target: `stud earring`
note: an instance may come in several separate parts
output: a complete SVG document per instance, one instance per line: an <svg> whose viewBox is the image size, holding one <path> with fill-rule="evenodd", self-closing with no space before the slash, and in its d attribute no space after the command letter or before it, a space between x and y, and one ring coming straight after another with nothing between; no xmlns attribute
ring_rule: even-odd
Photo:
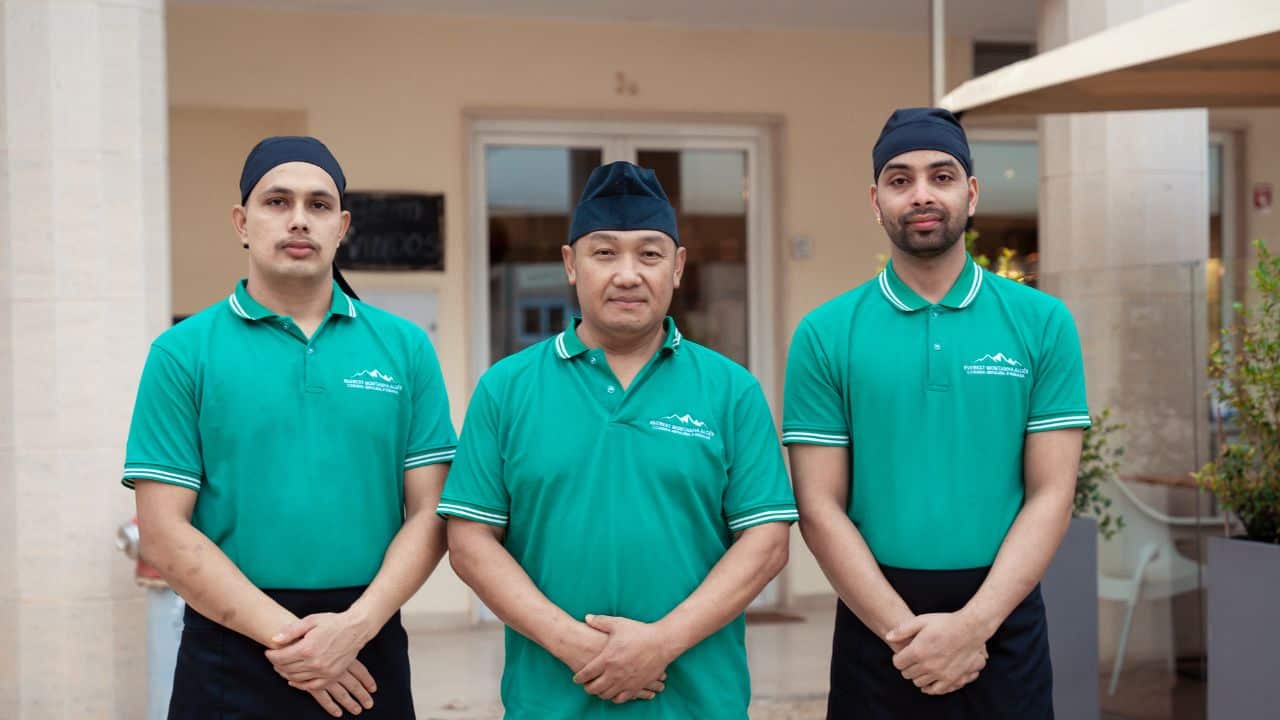
<svg viewBox="0 0 1280 720"><path fill-rule="evenodd" d="M876 219L877 225L883 225L882 218L881 216L877 216Z"/></svg>
<svg viewBox="0 0 1280 720"><path fill-rule="evenodd" d="M245 242L242 243L244 249L249 249L249 243Z"/></svg>

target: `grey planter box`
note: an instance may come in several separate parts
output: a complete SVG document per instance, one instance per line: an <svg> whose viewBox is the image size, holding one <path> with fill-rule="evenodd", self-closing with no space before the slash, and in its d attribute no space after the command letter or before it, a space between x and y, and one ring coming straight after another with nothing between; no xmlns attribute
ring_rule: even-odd
<svg viewBox="0 0 1280 720"><path fill-rule="evenodd" d="M1276 656L1280 643L1280 545L1216 537L1209 539L1206 583L1208 590L1207 663L1208 667L1208 720L1232 720L1246 718L1272 718L1280 716L1280 684L1276 677Z"/></svg>
<svg viewBox="0 0 1280 720"><path fill-rule="evenodd" d="M1056 720L1096 720L1100 717L1097 570L1098 535L1096 521L1091 518L1073 518L1063 542L1054 557L1041 583L1045 603L1054 680L1054 706Z"/></svg>

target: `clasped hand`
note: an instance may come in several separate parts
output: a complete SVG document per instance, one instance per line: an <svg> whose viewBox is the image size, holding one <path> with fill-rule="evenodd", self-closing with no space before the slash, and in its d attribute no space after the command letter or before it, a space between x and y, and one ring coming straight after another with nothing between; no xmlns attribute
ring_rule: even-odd
<svg viewBox="0 0 1280 720"><path fill-rule="evenodd" d="M665 689L666 668L675 658L663 634L656 625L613 616L587 615L579 653L567 662L574 673L573 680L588 693L618 704L635 699L650 700Z"/></svg>
<svg viewBox="0 0 1280 720"><path fill-rule="evenodd" d="M927 695L942 695L952 692L974 681L985 666L988 657L985 641L976 627L959 613L935 613L916 616L890 631L885 638L894 651L893 663L903 677L911 681Z"/></svg>
<svg viewBox="0 0 1280 720"><path fill-rule="evenodd" d="M292 623L272 638L272 649L266 650L266 656L276 671L292 687L307 692L333 717L341 717L343 709L355 715L373 707L372 695L377 689L374 679L356 656L367 641L358 623L345 614L320 613L305 617Z"/></svg>

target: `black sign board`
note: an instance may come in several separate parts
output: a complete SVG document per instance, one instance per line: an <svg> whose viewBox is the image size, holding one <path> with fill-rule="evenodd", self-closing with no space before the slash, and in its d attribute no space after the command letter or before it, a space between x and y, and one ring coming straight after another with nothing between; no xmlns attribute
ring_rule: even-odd
<svg viewBox="0 0 1280 720"><path fill-rule="evenodd" d="M344 207L352 213L351 226L337 253L336 260L340 268L356 270L444 270L443 229L444 195L438 194L353 192L344 193Z"/></svg>

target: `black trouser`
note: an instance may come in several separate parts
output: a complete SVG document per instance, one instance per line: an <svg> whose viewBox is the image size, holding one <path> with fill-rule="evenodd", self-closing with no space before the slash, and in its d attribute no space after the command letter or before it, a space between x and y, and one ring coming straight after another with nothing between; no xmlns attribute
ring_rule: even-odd
<svg viewBox="0 0 1280 720"><path fill-rule="evenodd" d="M975 681L950 694L934 696L924 694L892 665L892 650L840 601L837 608L830 677L831 687L828 703L828 720L980 720L1049 720L1053 719L1051 669L1044 607L1038 585L1015 609L986 644L990 659ZM915 614L959 611L976 592L990 568L950 571L923 571L881 567L887 579Z"/></svg>
<svg viewBox="0 0 1280 720"><path fill-rule="evenodd" d="M292 688L277 674L265 656L265 647L208 619L187 606L176 668L168 720L332 720L309 693ZM414 718L406 637L398 611L357 656L375 680L374 707L361 713L361 719L408 720ZM364 591L362 587L327 590L265 590L268 595L300 618L315 613L345 611Z"/></svg>

